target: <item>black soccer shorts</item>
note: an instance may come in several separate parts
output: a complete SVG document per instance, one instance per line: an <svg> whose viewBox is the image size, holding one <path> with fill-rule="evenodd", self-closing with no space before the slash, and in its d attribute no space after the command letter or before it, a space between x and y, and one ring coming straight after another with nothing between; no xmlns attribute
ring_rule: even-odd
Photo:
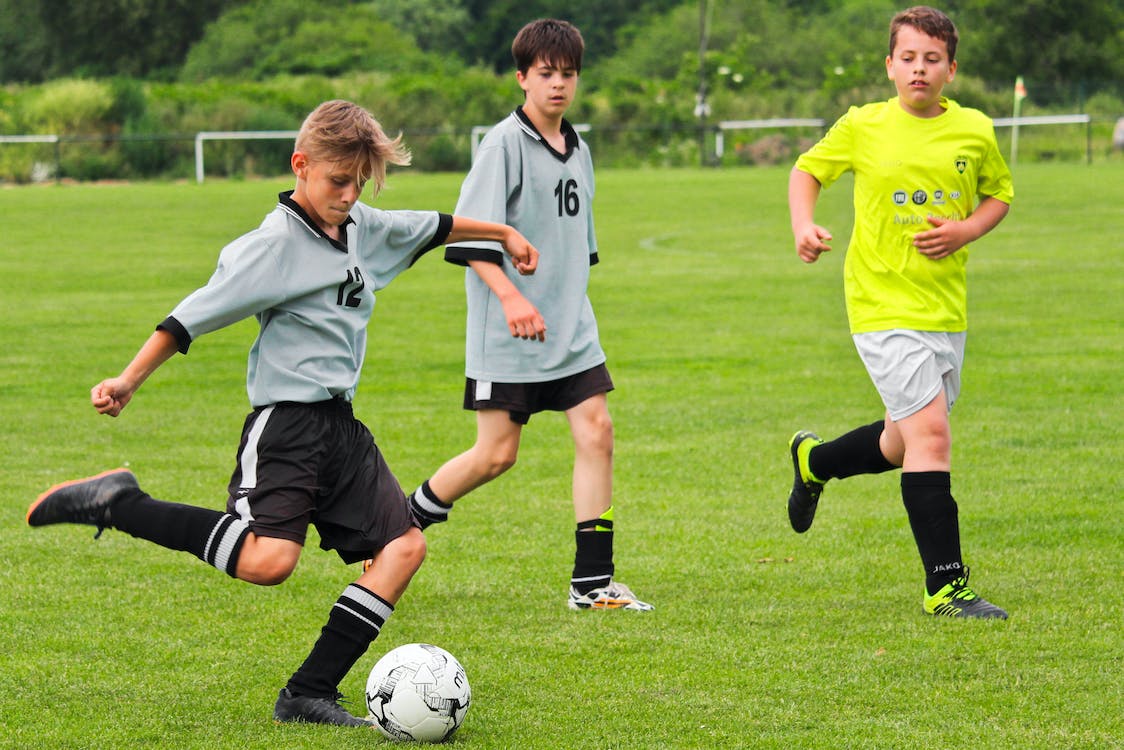
<svg viewBox="0 0 1124 750"><path fill-rule="evenodd" d="M354 417L350 402L338 399L310 404L284 402L255 409L245 420L236 468L229 483L228 512L247 521L252 532L260 536L287 539L304 544L309 523L318 529L323 550L334 549L347 564L364 560L407 531L413 524L404 492L384 460L369 430Z"/></svg>
<svg viewBox="0 0 1124 750"><path fill-rule="evenodd" d="M508 411L512 422L523 425L527 424L532 414L544 411L565 411L596 395L612 391L614 387L605 363L587 370L558 380L533 383L505 383L495 382L485 383L466 377L463 407L468 410L497 409Z"/></svg>

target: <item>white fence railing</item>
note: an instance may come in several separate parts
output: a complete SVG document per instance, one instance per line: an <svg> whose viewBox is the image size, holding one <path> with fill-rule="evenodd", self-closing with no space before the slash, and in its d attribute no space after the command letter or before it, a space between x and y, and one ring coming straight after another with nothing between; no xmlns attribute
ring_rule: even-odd
<svg viewBox="0 0 1124 750"><path fill-rule="evenodd" d="M720 161L725 151L726 132L749 129L811 128L823 129L827 122L820 118L769 118L765 119L720 121L713 126L715 137L715 154ZM198 183L203 183L205 174L204 144L208 141L223 140L295 140L298 131L202 131L194 135L195 178ZM1014 136L1020 126L1060 125L1085 125L1087 162L1092 164L1092 117L1087 114L1070 114L995 118L993 122L996 128L1012 128ZM0 144L53 144L55 148L55 173L57 177L60 159L59 150L63 143L98 140L91 136L64 136L56 134L30 134L26 135L0 135ZM480 141L492 126L474 126L470 133L471 155L474 160ZM592 129L588 123L574 125L578 132L588 132ZM191 135L175 137L190 139Z"/></svg>
<svg viewBox="0 0 1124 750"><path fill-rule="evenodd" d="M768 119L740 120L721 121L717 123L717 131L715 137L715 154L719 160L723 157L725 150L725 133L732 130L788 128L797 127L809 127L822 129L827 124L825 120L818 118L770 118Z"/></svg>
<svg viewBox="0 0 1124 750"><path fill-rule="evenodd" d="M196 181L201 184L204 180L204 161L203 142L210 140L277 140L284 139L295 140L299 131L204 131L196 134L195 139L195 161Z"/></svg>

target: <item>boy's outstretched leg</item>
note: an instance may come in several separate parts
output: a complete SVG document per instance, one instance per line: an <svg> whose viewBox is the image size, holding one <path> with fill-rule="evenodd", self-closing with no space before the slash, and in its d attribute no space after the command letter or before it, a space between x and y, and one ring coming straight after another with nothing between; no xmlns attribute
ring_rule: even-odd
<svg viewBox="0 0 1124 750"><path fill-rule="evenodd" d="M107 528L113 528L173 550L189 552L210 565L234 577L241 549L250 533L247 522L236 516L210 509L156 500L140 489L134 475L128 469L115 469L94 476L55 485L39 496L28 509L26 520L33 527L62 523L74 523L96 526L98 536Z"/></svg>

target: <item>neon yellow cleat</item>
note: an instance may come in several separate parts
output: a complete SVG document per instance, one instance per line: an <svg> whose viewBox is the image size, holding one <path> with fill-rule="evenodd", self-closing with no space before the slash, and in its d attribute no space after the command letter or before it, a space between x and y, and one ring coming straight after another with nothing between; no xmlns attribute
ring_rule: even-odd
<svg viewBox="0 0 1124 750"><path fill-rule="evenodd" d="M928 614L936 616L987 619L1007 619L1008 615L1006 611L978 596L968 585L968 569L964 568L964 575L948 583L935 594L924 596L923 610Z"/></svg>
<svg viewBox="0 0 1124 750"><path fill-rule="evenodd" d="M815 478L808 467L808 454L812 448L824 442L814 433L807 431L799 431L791 439L789 444L794 470L794 481L792 490L788 499L788 513L792 528L798 533L803 533L810 527L814 519L818 503L824 484Z"/></svg>

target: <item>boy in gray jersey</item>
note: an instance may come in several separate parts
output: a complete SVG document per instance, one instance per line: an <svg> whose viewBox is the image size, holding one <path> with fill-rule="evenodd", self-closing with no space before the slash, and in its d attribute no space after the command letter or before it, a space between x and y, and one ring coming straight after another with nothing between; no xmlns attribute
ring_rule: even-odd
<svg viewBox="0 0 1124 750"><path fill-rule="evenodd" d="M117 417L149 375L178 351L185 353L197 337L253 315L261 327L249 354L247 386L253 412L246 418L225 512L159 501L142 492L132 472L122 468L49 488L27 511L28 524L81 523L116 529L171 549L189 552L233 577L261 585L279 585L295 569L310 522L317 526L323 549L333 549L348 563L373 557L373 562L337 600L309 656L279 693L273 719L355 726L369 725L339 706L338 684L377 635L424 558L427 549L401 489L367 430L353 415L351 406L366 349L366 332L376 293L430 249L454 240L495 240L508 250L519 273L534 273L538 251L518 232L508 226L434 212L378 210L358 201L366 182L373 179L375 196L384 184L387 163L408 164L409 155L398 139L389 139L368 111L350 102L331 101L315 109L303 123L290 161L297 182L258 228L224 247L211 280L176 306L119 376L102 381L91 390L91 401L97 412Z"/></svg>
<svg viewBox="0 0 1124 750"><path fill-rule="evenodd" d="M522 429L533 413L546 410L565 412L574 440L573 501L577 523L575 560L567 604L573 609L653 609L613 578L613 514L611 501L613 433L605 395L613 388L587 291L590 267L599 260L592 218L594 179L589 149L564 117L576 90L584 46L579 30L564 21L538 20L522 28L511 47L526 102L487 134L461 190L456 213L515 226L543 251L534 280L517 274L494 243L449 244L445 259L466 266L467 319L465 408L477 411L477 440L472 448L447 462L411 495L411 508L422 526L446 520L452 502L508 470L515 462Z"/></svg>

